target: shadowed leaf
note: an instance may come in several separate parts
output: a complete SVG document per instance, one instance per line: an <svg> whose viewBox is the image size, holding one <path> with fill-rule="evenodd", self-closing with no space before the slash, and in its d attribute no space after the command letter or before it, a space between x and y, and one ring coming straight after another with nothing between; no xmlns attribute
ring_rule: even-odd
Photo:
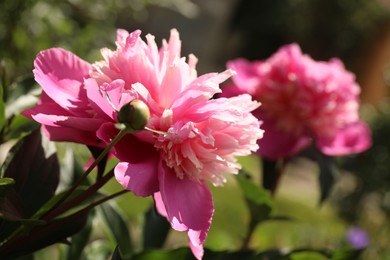
<svg viewBox="0 0 390 260"><path fill-rule="evenodd" d="M12 195L20 198L22 209L21 215L26 218L30 217L47 201L53 196L57 187L59 180L59 164L55 153L47 157L42 146L42 138L39 129L37 129L20 141L16 146L12 148L6 162L2 167L3 177L11 178L15 180L15 183L12 189L16 192Z"/></svg>
<svg viewBox="0 0 390 260"><path fill-rule="evenodd" d="M72 236L70 240L70 244L66 249L65 255L65 259L69 260L78 259L82 259L82 255L83 251L89 240L90 236L92 232L92 225L93 215L95 214L89 214L88 219L85 226L83 227L81 231Z"/></svg>
<svg viewBox="0 0 390 260"><path fill-rule="evenodd" d="M324 202L327 198L329 195L334 182L334 180L338 173L338 169L335 161L334 158L320 154L319 154L317 158L317 163L318 161L320 171L319 176L319 182L321 194L320 199L320 203Z"/></svg>
<svg viewBox="0 0 390 260"><path fill-rule="evenodd" d="M170 225L166 219L157 213L154 207L152 207L145 213L145 223L143 229L143 249L154 248L160 248L164 243L166 239L170 229Z"/></svg>
<svg viewBox="0 0 390 260"><path fill-rule="evenodd" d="M104 203L99 206L98 209L104 222L107 227L107 231L114 241L115 239L115 244L117 244L120 251L121 255L124 259L128 259L133 252L132 244L131 239L125 219L111 203Z"/></svg>
<svg viewBox="0 0 390 260"><path fill-rule="evenodd" d="M58 242L65 242L67 238L81 231L87 221L89 211L83 210L74 214L58 219L49 222L45 225L36 227L24 236L19 237L15 240L12 240L5 244L0 249L0 259L14 259L17 257L28 254Z"/></svg>

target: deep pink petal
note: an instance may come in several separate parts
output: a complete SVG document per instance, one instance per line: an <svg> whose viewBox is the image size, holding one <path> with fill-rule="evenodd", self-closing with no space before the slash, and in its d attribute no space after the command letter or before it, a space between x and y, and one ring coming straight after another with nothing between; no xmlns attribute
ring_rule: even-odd
<svg viewBox="0 0 390 260"><path fill-rule="evenodd" d="M210 227L213 214L214 211L212 199L212 195L206 184L192 181L185 177L182 179L177 178L175 172L166 166L162 160L159 169L159 179L161 196L165 206L168 217L172 227L182 232L184 226L187 227L187 231L190 242L194 247L199 249L203 245ZM197 250L195 251L198 253L201 251Z"/></svg>
<svg viewBox="0 0 390 260"><path fill-rule="evenodd" d="M264 135L262 139L258 140L259 147L260 147L257 153L266 158L273 160L284 158L291 156L301 151L311 144L312 140L308 135L301 135L295 136L289 133L279 130L271 120L263 119L262 129L264 129Z"/></svg>
<svg viewBox="0 0 390 260"><path fill-rule="evenodd" d="M22 114L44 125L57 127L61 127L73 128L85 131L95 132L100 126L104 121L99 118L92 118L76 117L55 103L42 103L30 109L23 111Z"/></svg>
<svg viewBox="0 0 390 260"><path fill-rule="evenodd" d="M91 69L91 65L73 54L60 48L53 48L40 52L35 60L34 65L35 66L34 73L35 79L41 86L44 91L48 96L62 107L68 110L75 115L87 115L88 107L86 92L83 83L84 78L89 77L89 70Z"/></svg>
<svg viewBox="0 0 390 260"><path fill-rule="evenodd" d="M72 128L64 127L58 127L48 126L42 125L42 130L45 135L52 141L58 141L73 142L88 145L99 147L104 147L105 145L103 142L96 138L95 132L83 131Z"/></svg>
<svg viewBox="0 0 390 260"><path fill-rule="evenodd" d="M152 145L141 141L132 134L127 134L115 145L112 151L115 156L121 161L115 168L115 176L117 180L124 188L132 191L135 195L142 196L147 196L151 195L159 190L158 183L157 170L159 159L159 154ZM119 132L115 127L113 123L104 123L97 132L97 136L107 144L111 142Z"/></svg>
<svg viewBox="0 0 390 260"><path fill-rule="evenodd" d="M158 158L154 157L151 158L147 158L143 161L135 163L120 162L115 168L115 177L118 182L126 189L132 191L135 195L144 197L151 195L159 190L158 183L157 174L157 170Z"/></svg>
<svg viewBox="0 0 390 260"><path fill-rule="evenodd" d="M233 84L230 84L225 86L222 88L222 92L217 96L224 97L231 97L239 95L247 92L238 88L237 86Z"/></svg>
<svg viewBox="0 0 390 260"><path fill-rule="evenodd" d="M252 63L245 59L240 58L233 61L229 61L227 64L227 67L237 72L239 72L232 78L237 88L250 94L253 95L256 93L256 88L259 83L259 77L258 79L259 72L256 70L261 62L256 61Z"/></svg>
<svg viewBox="0 0 390 260"><path fill-rule="evenodd" d="M322 152L327 155L342 155L353 154L361 152L367 150L371 145L371 136L369 127L362 121L359 121L355 123L350 125L338 131L336 136L332 139L328 139L322 138L317 140L317 145Z"/></svg>

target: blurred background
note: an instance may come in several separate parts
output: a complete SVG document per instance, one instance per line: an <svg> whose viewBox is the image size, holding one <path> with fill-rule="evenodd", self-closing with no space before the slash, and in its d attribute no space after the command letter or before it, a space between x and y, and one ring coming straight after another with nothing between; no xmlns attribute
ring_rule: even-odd
<svg viewBox="0 0 390 260"><path fill-rule="evenodd" d="M390 79L390 0L279 0L269 1L247 0L93 0L0 0L0 43L1 77L9 82L7 94L4 98L9 103L21 96L30 93L36 86L32 77L33 61L38 51L52 47L64 47L91 63L101 59L99 49L105 47L114 48L116 27L130 30L141 29L144 37L148 33L155 35L158 43L164 38L168 38L171 27L178 29L182 40L182 55L186 56L191 53L199 58L198 74L223 71L227 60L243 57L251 60L266 59L282 45L293 42L299 43L303 51L318 60L328 60L333 57L339 57L348 69L354 72L361 87L361 116L372 126L374 145L370 150L362 154L339 159L340 170L330 196L325 203L319 205L318 165L304 158L295 158L288 166L275 196L277 214L292 216L294 221L264 223L257 227L249 247L260 250L278 248L355 246L347 237L348 232L357 228L368 237L369 245L362 259L390 259L390 137L390 102L388 98ZM235 195L238 191L234 179L230 179L225 188L213 188L216 212L206 245L211 250L231 250L240 248L248 223L248 213L243 199ZM151 204L151 200L137 198L129 194L120 199L120 208L129 220L129 226L136 242L143 214ZM105 248L105 237L96 230L88 249L88 255L93 256L94 252ZM261 168L256 157L248 157L241 160L245 169L258 177ZM185 235L172 232L165 247L185 246L187 242ZM39 253L42 258L46 257L47 250L56 251L56 245ZM80 164L86 163L88 157L80 156ZM114 182L107 190L118 188ZM80 154L87 153L82 148L78 148Z"/></svg>

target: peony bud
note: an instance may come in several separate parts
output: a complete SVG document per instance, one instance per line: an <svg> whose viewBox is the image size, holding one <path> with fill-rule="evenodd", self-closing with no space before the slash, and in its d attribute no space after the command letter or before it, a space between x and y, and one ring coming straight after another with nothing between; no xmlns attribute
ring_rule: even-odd
<svg viewBox="0 0 390 260"><path fill-rule="evenodd" d="M143 130L147 123L150 117L150 112L148 107L143 101L139 100L136 99L125 105L121 108L117 116L117 118L119 122L124 124L134 130L138 131Z"/></svg>

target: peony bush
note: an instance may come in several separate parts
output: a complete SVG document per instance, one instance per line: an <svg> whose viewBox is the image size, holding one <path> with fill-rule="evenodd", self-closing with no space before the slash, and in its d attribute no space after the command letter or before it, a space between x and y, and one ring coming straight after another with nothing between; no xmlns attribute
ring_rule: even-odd
<svg viewBox="0 0 390 260"><path fill-rule="evenodd" d="M101 49L102 60L90 63L62 48L52 48L39 52L34 62L33 75L41 90L37 103L24 110L21 115L35 123L11 151L3 166L3 173L0 179L0 259L12 259L27 255L50 245L67 241L70 248L68 258L80 257L91 233L95 210L101 211L118 246L109 254L112 259L189 259L230 259L235 256L244 259L272 259L289 258L303 251L311 251L330 258L345 255L358 256L370 241L362 229L360 234L351 233L346 237L351 248L343 249L299 248L295 250L253 250L249 245L258 224L271 220L289 220L288 216L274 215L274 189L283 169L278 168L280 162L299 155L309 147L315 146L319 153L321 200L325 199L330 188L334 157L364 152L371 146L370 128L359 116L359 99L360 89L353 74L345 69L342 62L335 58L328 62L316 61L302 52L297 44L285 45L265 61L251 61L241 58L228 62L225 72L198 75L196 68L198 60L192 53L186 58L181 56L181 41L177 29L171 29L169 39L158 46L153 35L142 36L140 29L130 32L118 28L114 50L106 48ZM229 180L235 180L237 196L241 196L248 209L248 226L240 247L231 251L213 251L204 247L213 220L214 206L211 186L222 187ZM134 250L126 227L127 223L107 201L126 193L153 198L154 206L144 221L145 238L158 240L155 244L163 245L167 238L166 222L174 230L186 233L189 248L157 251L150 250L145 244ZM41 133L50 141L75 143L88 147L92 158L86 165L82 174L73 169L76 180L65 186L65 190L58 189L60 174L60 164L55 153L48 155ZM250 173L240 163L242 158L250 155L262 164L262 172ZM112 179L120 184L121 190L107 195L100 189ZM8 133L12 127L13 117L6 122L0 105L0 115L2 131ZM258 184L255 178L259 174L270 175L274 183L272 189L264 180ZM110 161L115 161L115 165L107 170ZM96 173L96 179L92 180L90 173ZM365 234L362 242L357 237Z"/></svg>

